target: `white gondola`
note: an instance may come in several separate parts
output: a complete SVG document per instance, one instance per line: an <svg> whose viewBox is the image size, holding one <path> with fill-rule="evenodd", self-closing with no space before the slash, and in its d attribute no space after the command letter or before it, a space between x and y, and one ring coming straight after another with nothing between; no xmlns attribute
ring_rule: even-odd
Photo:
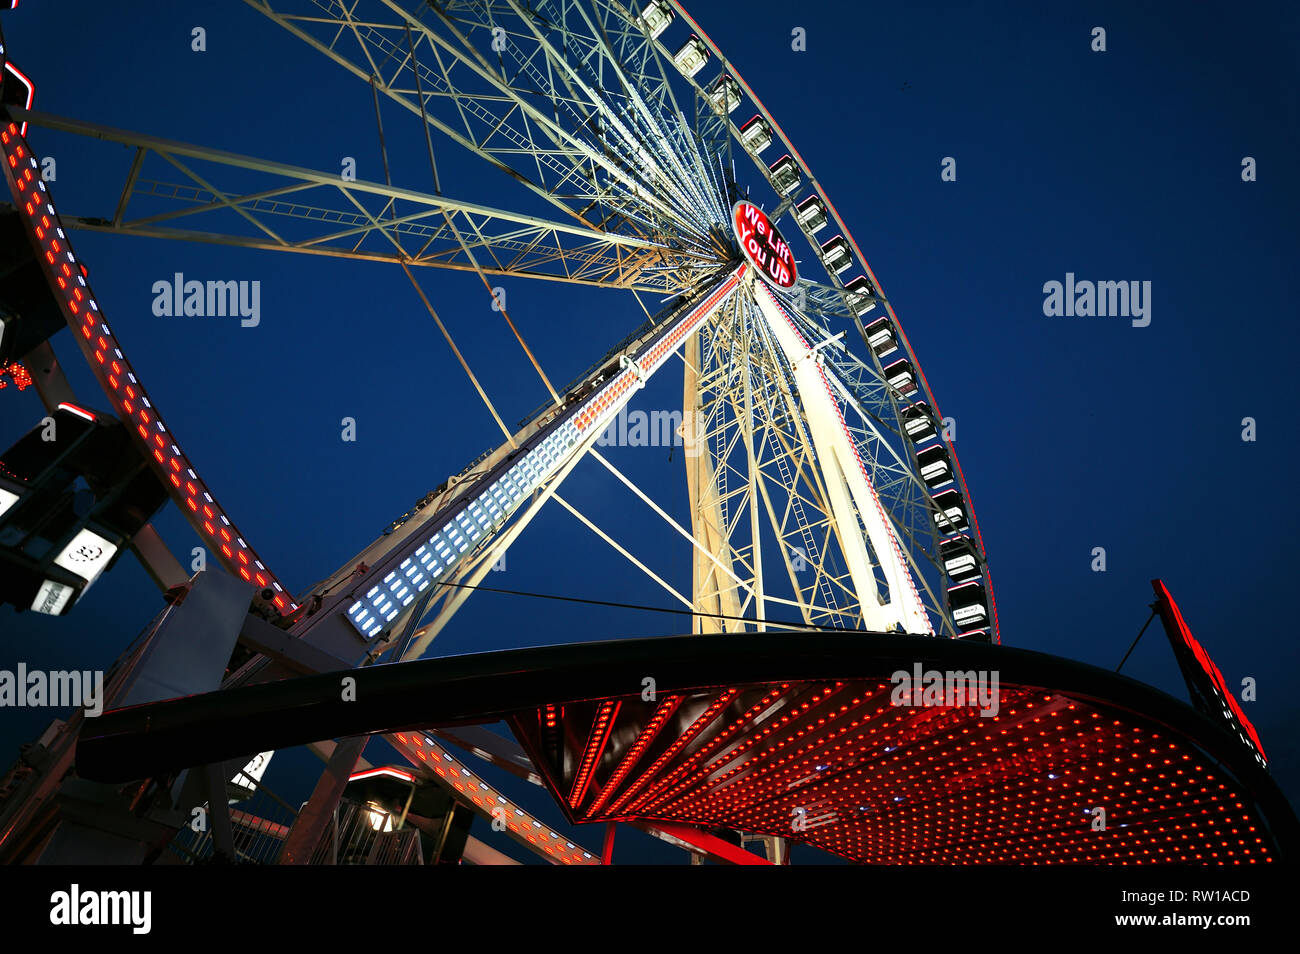
<svg viewBox="0 0 1300 954"><path fill-rule="evenodd" d="M0 585L0 602L51 617L66 614L111 564L167 497L157 481L137 479L133 468L123 466L131 442L126 430L114 420L107 426L96 414L69 403L61 403L47 420L57 429L58 441L47 440L44 425L37 425L6 450L0 450ZM77 489L86 485L101 488L96 492Z"/></svg>
<svg viewBox="0 0 1300 954"><path fill-rule="evenodd" d="M679 70L687 77L693 77L701 70L711 56L711 52L702 40L693 33L674 55L673 59Z"/></svg>
<svg viewBox="0 0 1300 954"><path fill-rule="evenodd" d="M905 397L917 392L918 389L911 364L905 359L900 359L883 368L885 380L900 394Z"/></svg>
<svg viewBox="0 0 1300 954"><path fill-rule="evenodd" d="M658 38L674 19L676 14L665 0L652 0L646 3L637 19L638 24L654 38Z"/></svg>
<svg viewBox="0 0 1300 954"><path fill-rule="evenodd" d="M934 490L953 482L954 475L949 454L944 444L939 442L917 453L917 458L920 469L920 475L930 489Z"/></svg>
<svg viewBox="0 0 1300 954"><path fill-rule="evenodd" d="M904 431L914 444L921 444L933 438L938 434L928 403L918 402L903 409L901 413Z"/></svg>
<svg viewBox="0 0 1300 954"><path fill-rule="evenodd" d="M940 558L949 577L956 582L964 582L982 575L982 562L974 542L967 535L960 535L943 540L940 545Z"/></svg>
<svg viewBox="0 0 1300 954"><path fill-rule="evenodd" d="M856 317L860 317L874 309L877 302L877 293L875 287L866 276L858 276L845 283L845 289L849 296L850 307Z"/></svg>
<svg viewBox="0 0 1300 954"><path fill-rule="evenodd" d="M769 173L773 186L780 195L787 195L796 190L801 182L800 170L796 162L788 154L781 157L769 167Z"/></svg>
<svg viewBox="0 0 1300 954"><path fill-rule="evenodd" d="M842 272L852 265L852 256L847 240L841 235L837 235L820 246L820 252L823 263L829 272L836 273Z"/></svg>
<svg viewBox="0 0 1300 954"><path fill-rule="evenodd" d="M796 205L794 214L797 222L806 233L813 234L826 226L828 219L827 212L824 204L819 196L814 194Z"/></svg>
<svg viewBox="0 0 1300 954"><path fill-rule="evenodd" d="M741 102L741 87L734 77L724 72L712 84L707 95L710 102L716 111L725 115L734 111Z"/></svg>
<svg viewBox="0 0 1300 954"><path fill-rule="evenodd" d="M961 494L954 487L934 495L933 500L937 508L934 518L937 526L941 531L949 533L955 532L965 529L968 525L966 506Z"/></svg>
<svg viewBox="0 0 1300 954"><path fill-rule="evenodd" d="M898 344L893 325L888 316L882 317L866 326L865 330L868 342L877 356L882 359L898 349Z"/></svg>
<svg viewBox="0 0 1300 954"><path fill-rule="evenodd" d="M975 642L992 643L992 638L990 632L986 629L978 629L965 632L960 632L956 638Z"/></svg>
<svg viewBox="0 0 1300 954"><path fill-rule="evenodd" d="M756 155L762 152L771 145L773 138L772 129L765 119L759 115L755 115L740 128L739 132L741 141L749 152Z"/></svg>
<svg viewBox="0 0 1300 954"><path fill-rule="evenodd" d="M970 628L986 625L989 621L988 602L983 584L978 581L971 581L948 588L948 603L953 621L958 630L966 631Z"/></svg>

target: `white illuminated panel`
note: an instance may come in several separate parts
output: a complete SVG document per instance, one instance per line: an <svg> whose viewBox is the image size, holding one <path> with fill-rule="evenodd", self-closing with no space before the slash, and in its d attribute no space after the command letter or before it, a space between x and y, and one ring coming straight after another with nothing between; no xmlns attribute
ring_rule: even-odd
<svg viewBox="0 0 1300 954"><path fill-rule="evenodd" d="M231 779L232 784L249 791L255 791L257 786L253 783L260 783L263 776L275 751L267 751L258 754L251 759L238 774Z"/></svg>
<svg viewBox="0 0 1300 954"><path fill-rule="evenodd" d="M11 492L3 488L0 488L0 516L7 512L19 499L19 495Z"/></svg>
<svg viewBox="0 0 1300 954"><path fill-rule="evenodd" d="M346 609L345 616L366 639L377 637L422 593L449 573L465 554L474 551L485 538L492 536L534 492L564 465L573 451L592 433L601 433L646 379L666 363L679 346L706 321L737 286L743 266L707 298L639 351L638 355L570 415L555 424L503 474L468 500L459 510L445 517L438 530L428 537L415 539L401 561Z"/></svg>
<svg viewBox="0 0 1300 954"><path fill-rule="evenodd" d="M475 549L484 538L493 534L528 497L546 481L583 438L571 418L519 459L507 472L473 498L437 531L427 538L391 572L348 608L347 617L367 639L376 636L421 594L442 577L467 553Z"/></svg>
<svg viewBox="0 0 1300 954"><path fill-rule="evenodd" d="M93 583L111 560L117 551L118 547L90 529L81 529L65 548L62 554L55 560L55 564L74 573L86 580L87 588Z"/></svg>
<svg viewBox="0 0 1300 954"><path fill-rule="evenodd" d="M69 586L49 580L45 580L31 606L32 610L43 614L56 616L62 613L76 591Z"/></svg>
<svg viewBox="0 0 1300 954"><path fill-rule="evenodd" d="M946 560L944 564L945 568L949 575L955 578L972 573L976 570L977 565L975 556L971 554L962 554L952 559Z"/></svg>

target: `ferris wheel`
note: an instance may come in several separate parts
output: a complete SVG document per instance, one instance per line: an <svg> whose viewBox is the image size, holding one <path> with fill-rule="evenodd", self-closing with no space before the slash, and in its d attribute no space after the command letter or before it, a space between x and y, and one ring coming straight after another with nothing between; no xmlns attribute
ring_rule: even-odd
<svg viewBox="0 0 1300 954"><path fill-rule="evenodd" d="M381 102L421 130L435 190L412 189L387 179L368 181L48 115L16 105L0 140L23 222L37 239L76 342L137 451L213 555L232 574L257 587L256 611L291 635L341 658L414 660L422 655L544 506L568 509L690 616L695 634L829 629L1001 642L983 538L947 422L890 301L826 188L729 58L676 0L624 4L615 0L244 0L271 25L320 54L320 69L351 73L384 141ZM181 447L186 423L165 419L127 355L68 240L75 229L386 263L398 266L450 349L466 400L482 401L497 425L496 446L429 491L353 558L311 587L295 590L252 546L266 531L237 525ZM502 346L522 349L550 399L518 427L507 424L457 342L457 316L438 313L423 289L440 268L474 273L491 295L502 277L608 288L611 339L592 350L589 369L568 383L550 377L503 304ZM640 487L602 452L600 440L652 378L681 374L683 401L671 423L683 445L689 520L672 515L664 489ZM129 173L102 216L59 216L27 138L43 128L124 144L135 151ZM690 574L659 571L613 528L598 527L560 487L582 460L593 461L665 523ZM64 614L142 528L106 518L67 543L97 557L34 576L30 608ZM501 187L484 196L463 193L453 169L467 155L500 172ZM231 679L232 686L269 679L275 664L255 655ZM20 495L0 482L0 513Z"/></svg>

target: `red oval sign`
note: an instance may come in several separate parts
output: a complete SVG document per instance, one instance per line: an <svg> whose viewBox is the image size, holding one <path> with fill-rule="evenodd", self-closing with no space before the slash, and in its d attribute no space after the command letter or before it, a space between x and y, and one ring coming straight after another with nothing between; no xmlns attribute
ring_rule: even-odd
<svg viewBox="0 0 1300 954"><path fill-rule="evenodd" d="M797 271L792 251L765 213L754 204L740 200L733 208L733 228L743 255L759 272L765 279L781 288L790 288L796 283Z"/></svg>

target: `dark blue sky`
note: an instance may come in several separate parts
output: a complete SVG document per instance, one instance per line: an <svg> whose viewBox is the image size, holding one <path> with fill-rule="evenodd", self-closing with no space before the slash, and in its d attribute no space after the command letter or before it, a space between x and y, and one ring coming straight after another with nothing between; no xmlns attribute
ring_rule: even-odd
<svg viewBox="0 0 1300 954"><path fill-rule="evenodd" d="M1300 17L1294 4L1148 4L804 4L699 0L688 7L780 122L847 220L911 339L944 414L957 420L957 442L989 554L1005 642L1114 668L1147 615L1151 577L1164 578L1231 687L1256 677L1260 701L1247 704L1283 788L1300 798L1299 706L1292 694L1300 653L1285 623L1296 591L1288 548L1300 529L1290 490L1297 462L1294 364L1296 333ZM398 267L82 233L71 236L110 321L181 444L253 545L291 588L300 589L337 568L424 493L500 438ZM330 171L353 155L362 179L383 180L369 89L241 3L56 4L27 0L3 21L11 57L36 80L38 110ZM0 667L103 668L154 613L158 594L128 557L64 620L0 610ZM564 512L552 507L535 521L488 585L668 606L667 597ZM557 386L578 373L642 320L637 303L622 293L515 280L507 283L509 310ZM434 645L443 654L685 630L674 618L480 594ZM424 271L420 281L508 422L516 422L546 396L475 275ZM649 561L680 588L689 587L689 560L660 522L594 465L583 465L561 491L622 540L647 539ZM63 214L110 215L130 153L34 128L33 149L58 160L53 196ZM260 280L262 323L153 317L151 285L179 271L193 278ZM1076 278L1152 282L1152 322L1043 316L1043 283ZM536 211L501 174L435 140L447 195ZM682 458L661 448L618 448L609 456L684 517ZM431 189L419 124L389 105L383 110L396 183ZM1182 696L1180 681L1162 635L1153 627L1124 672ZM0 393L0 438L6 447L40 415L35 394ZM49 719L11 710L0 716L0 755L6 760ZM86 404L106 407L65 334L55 342ZM672 371L642 392L641 408L680 407L681 379ZM173 510L157 521L178 552L198 542ZM339 441L339 419L357 418L359 442ZM191 27L207 29L207 52L190 51ZM1258 182L1241 181L1242 157L1258 160ZM940 182L942 157L956 158L957 182ZM549 820L560 815L536 789L530 801ZM790 51L794 26L807 29L807 52ZM1107 29L1107 52L1089 49L1094 26ZM1107 549L1107 572L1090 570L1095 546ZM1257 419L1258 441L1240 439L1245 416Z"/></svg>

